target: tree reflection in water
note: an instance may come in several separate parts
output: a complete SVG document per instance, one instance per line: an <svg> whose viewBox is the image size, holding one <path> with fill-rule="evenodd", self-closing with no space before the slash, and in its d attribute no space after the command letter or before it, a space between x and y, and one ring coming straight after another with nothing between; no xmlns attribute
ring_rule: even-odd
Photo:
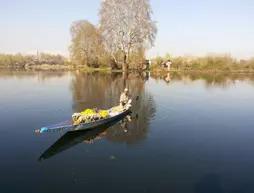
<svg viewBox="0 0 254 193"><path fill-rule="evenodd" d="M238 81L248 81L252 84L254 84L254 74L252 73L240 73L220 72L193 72L189 71L191 72L173 72L169 73L163 72L152 72L150 77L156 80L163 80L170 85L171 81L175 81L192 82L198 80L202 80L205 84L207 88L216 87L226 88L233 85L234 84Z"/></svg>
<svg viewBox="0 0 254 193"><path fill-rule="evenodd" d="M133 98L132 115L132 120L124 119L119 123L109 128L103 136L107 139L111 141L118 142L122 142L130 144L135 143L145 138L148 131L149 125L151 119L154 115L156 110L153 98L151 94L146 90L145 85L145 81L148 80L147 74L130 73L131 74L123 73L88 73L76 72L73 77L72 83L73 103L73 112L79 112L87 108L93 108L95 107L107 109L113 106L118 105L121 92L122 92L126 86L130 90L130 94Z"/></svg>

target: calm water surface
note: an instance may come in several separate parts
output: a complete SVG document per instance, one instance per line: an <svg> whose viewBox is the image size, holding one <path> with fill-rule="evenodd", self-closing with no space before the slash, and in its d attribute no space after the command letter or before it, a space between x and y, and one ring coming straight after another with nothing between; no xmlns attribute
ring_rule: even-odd
<svg viewBox="0 0 254 193"><path fill-rule="evenodd" d="M0 177L0 193L28 193L85 192L89 193L110 192L135 192L208 193L254 193L254 75L235 74L231 75L202 75L194 74L190 75L168 74L163 75L153 74L109 74L70 72L0 72L0 148L1 152ZM73 112L77 112L90 107L108 108L118 103L120 93L126 85L134 96L139 96L139 100L134 102L131 122L124 120L110 127L99 128L95 130L71 135L59 132L36 135L33 130L40 127L68 120Z"/></svg>

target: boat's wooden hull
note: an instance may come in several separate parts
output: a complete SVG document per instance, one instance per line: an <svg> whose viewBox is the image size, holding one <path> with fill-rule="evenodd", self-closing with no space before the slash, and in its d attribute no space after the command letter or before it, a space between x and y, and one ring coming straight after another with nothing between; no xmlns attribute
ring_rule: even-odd
<svg viewBox="0 0 254 193"><path fill-rule="evenodd" d="M127 115L130 114L131 111L129 110L127 110L113 117L108 118L104 119L94 122L81 124L77 126L76 126L71 130L70 131L70 132L86 130L95 128L109 123L112 122L119 120L123 118Z"/></svg>
<svg viewBox="0 0 254 193"><path fill-rule="evenodd" d="M130 111L120 115L122 116L115 117L115 118L112 122L112 119L105 124L100 125L96 127L92 127L89 129L72 130L67 132L62 136L53 144L45 151L43 152L39 158L39 161L41 161L49 158L76 145L85 141L85 140L89 140L94 139L103 132L104 132L110 127L114 125L126 116Z"/></svg>
<svg viewBox="0 0 254 193"><path fill-rule="evenodd" d="M76 126L72 125L71 121L65 124L61 124L48 127L45 127L41 128L39 132L41 133L48 132L52 132L66 130L70 131L70 132L87 130L92 129L97 127L102 126L111 122L122 119L124 117L130 113L131 112L129 109L115 116L108 118L104 119L89 123L84 123Z"/></svg>

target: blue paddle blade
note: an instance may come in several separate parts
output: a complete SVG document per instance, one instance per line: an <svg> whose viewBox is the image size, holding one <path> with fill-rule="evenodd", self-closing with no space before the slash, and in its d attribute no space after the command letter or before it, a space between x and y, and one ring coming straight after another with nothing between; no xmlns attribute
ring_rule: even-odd
<svg viewBox="0 0 254 193"><path fill-rule="evenodd" d="M71 122L72 121L66 121L64 122L63 122L56 124L40 128L39 133L52 132L64 130L73 128L74 127Z"/></svg>
<svg viewBox="0 0 254 193"><path fill-rule="evenodd" d="M49 130L48 129L47 127L43 127L40 129L40 133L43 133Z"/></svg>

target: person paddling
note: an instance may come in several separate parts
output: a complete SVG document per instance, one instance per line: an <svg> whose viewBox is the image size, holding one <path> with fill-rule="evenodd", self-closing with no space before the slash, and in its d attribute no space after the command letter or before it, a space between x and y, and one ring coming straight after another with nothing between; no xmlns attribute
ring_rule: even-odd
<svg viewBox="0 0 254 193"><path fill-rule="evenodd" d="M129 92L127 88L126 89L125 87L124 92L121 93L120 100L120 106L123 107L128 103L130 99L129 96Z"/></svg>

